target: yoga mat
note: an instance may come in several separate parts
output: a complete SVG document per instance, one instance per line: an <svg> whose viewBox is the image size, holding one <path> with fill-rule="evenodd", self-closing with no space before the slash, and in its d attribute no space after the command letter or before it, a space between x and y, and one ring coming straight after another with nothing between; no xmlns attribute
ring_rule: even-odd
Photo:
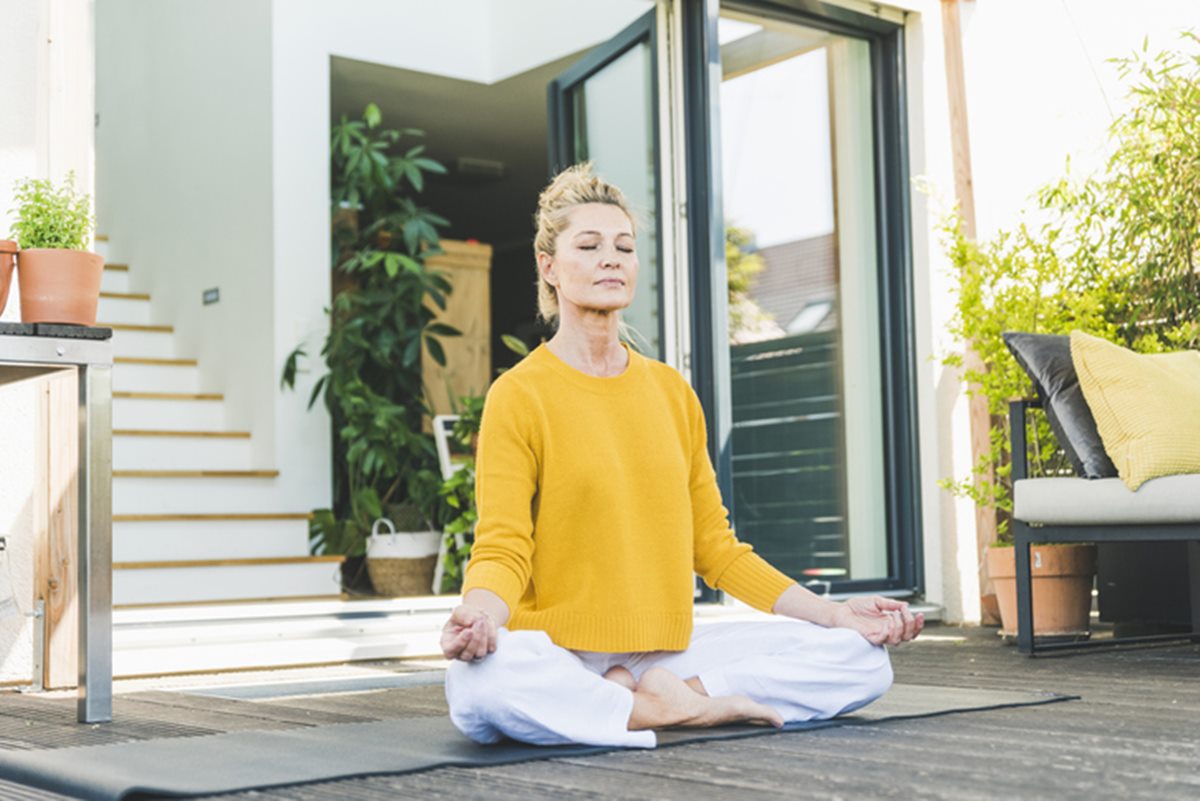
<svg viewBox="0 0 1200 801"><path fill-rule="evenodd" d="M511 742L482 747L461 735L445 716L319 726L281 731L253 731L35 751L0 751L0 778L89 800L112 801L149 796L188 797L380 774L397 774L440 767L480 767L547 758L597 754L621 749L590 746L533 746ZM830 720L788 724L783 731L800 731L1059 702L1078 698L1060 694L985 690L916 685L895 685L882 699L854 714ZM663 731L658 734L659 747L716 740L769 735L781 730L750 726L733 726L716 729Z"/></svg>

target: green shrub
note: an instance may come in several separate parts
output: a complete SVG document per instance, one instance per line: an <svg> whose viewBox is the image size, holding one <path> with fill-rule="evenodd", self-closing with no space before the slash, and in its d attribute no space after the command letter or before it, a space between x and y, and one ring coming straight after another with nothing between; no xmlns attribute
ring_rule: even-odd
<svg viewBox="0 0 1200 801"><path fill-rule="evenodd" d="M46 248L85 250L94 222L90 212L90 196L76 191L75 174L70 172L61 186L56 187L51 181L42 179L27 179L17 182L14 189L15 208L8 210L17 217L10 236L23 249Z"/></svg>
<svg viewBox="0 0 1200 801"><path fill-rule="evenodd" d="M1152 56L1143 51L1115 62L1124 78L1133 78L1130 109L1115 120L1110 129L1111 155L1100 172L1078 183L1066 176L1037 193L1039 225L1027 221L983 244L965 239L956 215L944 222L943 234L956 279L956 309L949 331L979 355L984 369L965 371L964 378L987 398L991 418L990 447L965 479L941 481L943 487L996 510L1001 541L1009 539L1007 513L1011 511L1011 459L1007 412L1008 400L1032 395L1032 384L1007 350L1000 336L1007 330L1065 335L1076 328L1146 353L1200 346L1200 136L1200 54L1169 51ZM1032 416L1028 435L1031 475L1070 474L1070 469L1042 416ZM963 367L961 354L946 356L943 363ZM1183 39L1193 50L1200 39L1188 32Z"/></svg>

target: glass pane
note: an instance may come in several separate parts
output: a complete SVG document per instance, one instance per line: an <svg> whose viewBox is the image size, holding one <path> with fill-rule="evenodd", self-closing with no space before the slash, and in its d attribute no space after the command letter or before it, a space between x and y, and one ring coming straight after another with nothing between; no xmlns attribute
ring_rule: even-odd
<svg viewBox="0 0 1200 801"><path fill-rule="evenodd" d="M651 52L648 42L640 42L577 86L571 93L575 161L591 160L599 174L622 189L637 216L637 249L641 269L634 300L622 318L634 331L634 345L643 353L661 359L658 238L655 200L657 195L653 130Z"/></svg>
<svg viewBox="0 0 1200 801"><path fill-rule="evenodd" d="M883 432L869 47L865 42L798 26L741 17L721 20L723 78L721 104L727 263L730 277L730 353L733 413L732 451L735 525L739 534L776 565L802 582L884 578L889 574L882 460Z"/></svg>

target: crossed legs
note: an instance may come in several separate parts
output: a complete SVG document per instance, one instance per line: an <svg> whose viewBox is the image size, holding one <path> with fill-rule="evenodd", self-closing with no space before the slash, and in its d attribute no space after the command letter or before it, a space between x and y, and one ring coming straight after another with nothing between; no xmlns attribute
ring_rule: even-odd
<svg viewBox="0 0 1200 801"><path fill-rule="evenodd" d="M761 623L728 623L697 627L687 651L625 654L576 653L555 645L544 632L502 630L496 652L480 663L455 662L448 671L446 688L452 719L461 731L479 742L494 742L505 736L534 744L576 743L641 747L654 747L653 729L669 726L710 726L742 721L778 726L784 722L832 717L870 703L891 685L891 667L885 650L869 643L855 632L787 620Z"/></svg>

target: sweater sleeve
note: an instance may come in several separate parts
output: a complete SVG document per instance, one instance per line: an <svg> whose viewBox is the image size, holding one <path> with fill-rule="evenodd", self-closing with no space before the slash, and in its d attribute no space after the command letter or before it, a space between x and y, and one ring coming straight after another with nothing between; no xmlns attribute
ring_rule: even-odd
<svg viewBox="0 0 1200 801"><path fill-rule="evenodd" d="M695 570L709 587L728 592L740 600L761 611L770 612L779 596L795 582L756 554L750 544L739 541L730 525L728 509L724 506L708 451L706 426L701 405L689 385L689 415L691 443L690 489L693 517Z"/></svg>
<svg viewBox="0 0 1200 801"><path fill-rule="evenodd" d="M520 392L503 380L496 380L485 399L477 445L475 497L478 515L474 539L462 593L477 588L492 590L507 604L511 614L531 578L531 563L534 546L532 504L538 485L538 460L529 405L521 402Z"/></svg>

